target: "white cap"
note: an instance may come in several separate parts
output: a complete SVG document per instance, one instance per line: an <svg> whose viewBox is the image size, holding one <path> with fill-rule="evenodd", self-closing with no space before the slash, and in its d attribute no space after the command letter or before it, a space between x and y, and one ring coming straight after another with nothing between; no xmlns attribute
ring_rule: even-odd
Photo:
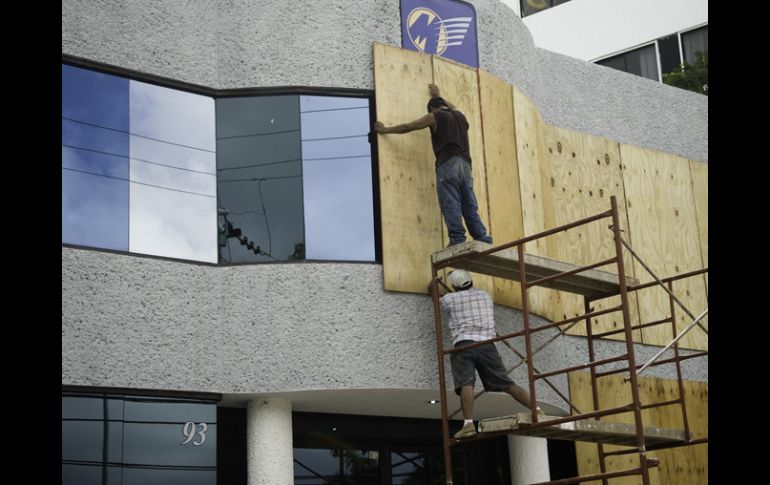
<svg viewBox="0 0 770 485"><path fill-rule="evenodd" d="M453 270L449 275L449 280L454 288L467 288L472 284L472 280L471 276L467 271L463 270Z"/></svg>

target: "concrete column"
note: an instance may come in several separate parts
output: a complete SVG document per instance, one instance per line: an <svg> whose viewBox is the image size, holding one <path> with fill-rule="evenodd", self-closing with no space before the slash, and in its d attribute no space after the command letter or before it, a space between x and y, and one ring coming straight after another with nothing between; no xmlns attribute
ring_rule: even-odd
<svg viewBox="0 0 770 485"><path fill-rule="evenodd" d="M293 454L291 401L283 398L262 398L249 401L247 412L247 465L248 485L293 485Z"/></svg>
<svg viewBox="0 0 770 485"><path fill-rule="evenodd" d="M524 485L539 482L549 481L550 477L547 444L547 439L514 435L508 435L508 443L511 477L511 485Z"/></svg>

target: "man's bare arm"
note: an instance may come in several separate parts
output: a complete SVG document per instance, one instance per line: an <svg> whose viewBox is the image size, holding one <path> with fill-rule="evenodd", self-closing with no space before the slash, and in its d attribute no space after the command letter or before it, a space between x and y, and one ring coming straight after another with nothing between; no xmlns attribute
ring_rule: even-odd
<svg viewBox="0 0 770 485"><path fill-rule="evenodd" d="M402 134L430 127L435 128L436 126L435 116L431 113L430 113L420 118L408 123L401 124L390 127L386 127L383 123L378 121L374 123L374 129L377 133L382 134L394 133L395 134Z"/></svg>

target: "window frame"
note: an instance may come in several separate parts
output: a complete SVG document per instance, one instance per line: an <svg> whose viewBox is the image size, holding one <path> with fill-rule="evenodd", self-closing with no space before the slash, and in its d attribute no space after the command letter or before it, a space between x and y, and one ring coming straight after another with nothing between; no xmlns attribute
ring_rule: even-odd
<svg viewBox="0 0 770 485"><path fill-rule="evenodd" d="M245 97L289 95L303 96L301 95L358 98L364 98L369 100L369 117L370 127L376 120L376 102L374 90L353 88L334 88L306 86L251 87L245 88L216 89L210 87L137 71L62 53L61 64L115 76L193 94L211 97L216 105L217 99ZM209 262L89 246L61 242L62 247L80 249L185 263L211 267L264 264L337 263L370 264L382 264L382 230L381 226L377 137L369 132L369 139L371 154L372 189L374 236L374 257L373 261L337 260L259 261L251 261L231 263L227 262ZM218 198L218 177L216 194Z"/></svg>

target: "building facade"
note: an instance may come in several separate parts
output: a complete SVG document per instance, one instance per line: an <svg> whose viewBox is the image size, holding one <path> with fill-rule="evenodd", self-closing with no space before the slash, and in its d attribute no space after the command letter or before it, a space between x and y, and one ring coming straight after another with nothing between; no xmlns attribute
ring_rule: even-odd
<svg viewBox="0 0 770 485"><path fill-rule="evenodd" d="M531 33L538 47L641 76L652 80L661 81L662 75L677 70L685 62L692 64L697 60L697 52L708 52L708 3L703 0L680 0L675 2L639 0L616 2L609 0L501 0L519 15Z"/></svg>
<svg viewBox="0 0 770 485"><path fill-rule="evenodd" d="M62 12L62 483L223 483L278 484L355 483L378 484L435 483L442 475L437 373L432 303L426 295L384 291L378 152L370 130L376 115L372 43L401 46L399 1L302 2L291 8L279 1L121 2L66 0ZM617 73L535 47L526 25L498 0L471 1L477 16L479 67L520 88L538 106L545 121L567 128L703 162L707 161L707 104L700 96ZM514 483L575 475L575 447L535 438L504 437L454 449L455 483ZM582 358L582 337L562 335L542 355L542 366L557 367ZM491 394L477 402L477 419L508 414L517 409L509 398ZM551 414L570 410L552 389L544 386L537 395ZM498 305L495 316L509 328L521 328L521 311ZM686 380L707 380L707 361L685 367ZM610 355L624 345L608 339L600 350ZM638 344L640 358L652 356L660 347ZM674 372L661 366L651 375L672 379ZM511 375L518 382L526 382L525 365ZM562 392L569 392L566 377L555 381Z"/></svg>

